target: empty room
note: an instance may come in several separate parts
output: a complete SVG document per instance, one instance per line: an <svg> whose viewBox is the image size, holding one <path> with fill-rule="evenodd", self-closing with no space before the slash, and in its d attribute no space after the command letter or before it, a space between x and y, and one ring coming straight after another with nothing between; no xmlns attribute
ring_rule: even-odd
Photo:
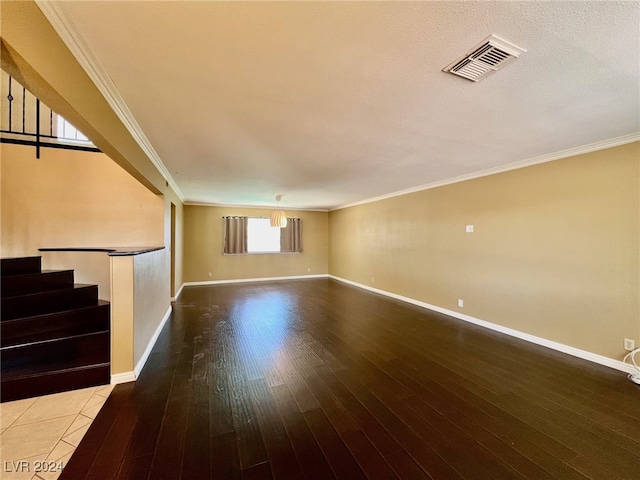
<svg viewBox="0 0 640 480"><path fill-rule="evenodd" d="M0 479L103 479L639 479L640 473L640 1L337 1L4 1L0 2L0 255Z"/></svg>

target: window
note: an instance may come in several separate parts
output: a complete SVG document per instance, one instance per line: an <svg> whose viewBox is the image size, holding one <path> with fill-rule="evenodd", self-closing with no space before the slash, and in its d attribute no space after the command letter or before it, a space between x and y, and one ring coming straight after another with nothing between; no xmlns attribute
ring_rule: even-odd
<svg viewBox="0 0 640 480"><path fill-rule="evenodd" d="M269 219L263 218L248 218L247 235L247 253L275 253L281 251L281 243L280 245L281 235L280 228L271 227Z"/></svg>
<svg viewBox="0 0 640 480"><path fill-rule="evenodd" d="M245 217L223 217L224 223L224 254L290 253L297 253L302 252L301 227L301 218L288 218L287 228L275 228L270 226L270 220L265 218Z"/></svg>
<svg viewBox="0 0 640 480"><path fill-rule="evenodd" d="M57 117L57 138L61 140L83 143L91 144L87 137L78 130L70 123L59 114Z"/></svg>

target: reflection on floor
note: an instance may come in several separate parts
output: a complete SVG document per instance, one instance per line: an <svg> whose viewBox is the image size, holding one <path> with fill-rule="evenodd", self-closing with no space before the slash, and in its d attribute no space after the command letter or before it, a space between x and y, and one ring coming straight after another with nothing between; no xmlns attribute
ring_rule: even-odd
<svg viewBox="0 0 640 480"><path fill-rule="evenodd" d="M112 384L10 402L0 404L0 480L55 480L60 474L61 470L68 461L112 390Z"/></svg>

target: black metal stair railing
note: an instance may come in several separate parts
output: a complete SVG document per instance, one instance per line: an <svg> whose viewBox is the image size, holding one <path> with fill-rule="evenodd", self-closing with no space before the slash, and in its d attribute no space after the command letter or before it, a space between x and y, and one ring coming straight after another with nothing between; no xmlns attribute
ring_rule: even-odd
<svg viewBox="0 0 640 480"><path fill-rule="evenodd" d="M2 104L0 122L0 142L36 146L36 158L40 158L40 147L59 148L95 152L100 151L78 130L66 120L43 103L23 86L5 72L0 70L2 77Z"/></svg>

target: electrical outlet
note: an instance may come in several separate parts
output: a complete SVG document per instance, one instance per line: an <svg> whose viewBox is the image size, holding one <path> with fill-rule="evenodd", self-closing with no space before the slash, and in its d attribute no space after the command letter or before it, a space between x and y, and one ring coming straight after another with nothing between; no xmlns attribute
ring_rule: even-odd
<svg viewBox="0 0 640 480"><path fill-rule="evenodd" d="M373 275L371 278L371 283L374 283L375 279L375 278Z"/></svg>
<svg viewBox="0 0 640 480"><path fill-rule="evenodd" d="M212 277L212 272L208 272L208 276L211 277Z"/></svg>
<svg viewBox="0 0 640 480"><path fill-rule="evenodd" d="M624 349L627 351L633 351L635 348L635 342L633 339L625 338L624 341Z"/></svg>
<svg viewBox="0 0 640 480"><path fill-rule="evenodd" d="M463 299L458 299L458 306L459 308L463 308L464 307L464 303Z"/></svg>
<svg viewBox="0 0 640 480"><path fill-rule="evenodd" d="M311 268L309 266L308 271L309 272L311 272Z"/></svg>

